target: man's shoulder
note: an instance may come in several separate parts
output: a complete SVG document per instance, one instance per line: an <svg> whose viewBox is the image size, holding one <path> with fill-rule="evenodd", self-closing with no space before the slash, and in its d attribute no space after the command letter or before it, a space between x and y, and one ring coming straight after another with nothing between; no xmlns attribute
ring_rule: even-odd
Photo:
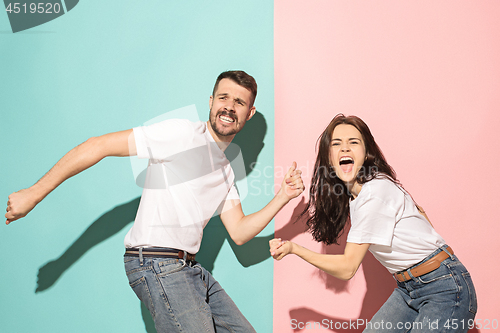
<svg viewBox="0 0 500 333"><path fill-rule="evenodd" d="M192 127L196 128L200 126L201 121L197 121L195 122L187 119L179 118L173 118L169 119L166 119L152 124L161 124L169 126L179 126Z"/></svg>
<svg viewBox="0 0 500 333"><path fill-rule="evenodd" d="M165 121L168 126L172 126L177 128L178 129L184 129L188 130L188 129L193 131L193 133L203 134L207 129L206 127L206 123L202 121L193 121L186 119L178 118L180 119L171 119L165 120Z"/></svg>
<svg viewBox="0 0 500 333"><path fill-rule="evenodd" d="M187 119L177 118L167 119L157 122L146 124L142 126L146 131L154 133L155 132L164 135L168 133L175 133L178 135L182 134L186 135L199 134L203 134L206 130L206 125L204 122L200 121L193 122L193 121Z"/></svg>

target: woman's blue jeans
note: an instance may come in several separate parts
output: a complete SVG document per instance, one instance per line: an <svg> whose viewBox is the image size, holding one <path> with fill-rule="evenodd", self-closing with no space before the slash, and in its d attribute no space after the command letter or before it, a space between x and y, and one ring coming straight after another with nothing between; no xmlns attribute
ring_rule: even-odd
<svg viewBox="0 0 500 333"><path fill-rule="evenodd" d="M475 290L469 273L456 256L452 255L441 263L440 267L433 271L405 282L397 281L398 287L366 326L365 332L467 332L468 328L474 327L474 320L477 309L477 302ZM426 261L448 247L444 246L430 255L420 263Z"/></svg>
<svg viewBox="0 0 500 333"><path fill-rule="evenodd" d="M190 333L213 332L237 332L246 333L255 331L251 325L241 313L235 304L209 272L202 267L199 263L177 259L142 257L124 256L125 268L130 285L138 297L150 311L158 333L169 332L185 332Z"/></svg>

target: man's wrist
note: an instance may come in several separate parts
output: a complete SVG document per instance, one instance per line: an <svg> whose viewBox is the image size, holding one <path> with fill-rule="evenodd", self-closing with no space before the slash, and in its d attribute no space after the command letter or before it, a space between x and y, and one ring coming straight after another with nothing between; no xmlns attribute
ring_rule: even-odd
<svg viewBox="0 0 500 333"><path fill-rule="evenodd" d="M50 190L43 186L38 183L35 183L35 184L28 188L32 195L32 198L36 203L37 204L45 198L51 190Z"/></svg>
<svg viewBox="0 0 500 333"><path fill-rule="evenodd" d="M278 204L279 203L283 206L287 204L291 199L281 190L276 194L275 198L278 200Z"/></svg>

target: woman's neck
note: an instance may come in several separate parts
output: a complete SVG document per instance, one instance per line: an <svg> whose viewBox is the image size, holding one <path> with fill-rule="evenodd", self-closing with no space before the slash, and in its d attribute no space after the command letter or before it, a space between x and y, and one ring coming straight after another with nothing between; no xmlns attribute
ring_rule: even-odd
<svg viewBox="0 0 500 333"><path fill-rule="evenodd" d="M361 190L362 186L363 185L359 184L357 181L353 183L347 183L346 185L350 193L353 197L353 199L357 199L356 198Z"/></svg>

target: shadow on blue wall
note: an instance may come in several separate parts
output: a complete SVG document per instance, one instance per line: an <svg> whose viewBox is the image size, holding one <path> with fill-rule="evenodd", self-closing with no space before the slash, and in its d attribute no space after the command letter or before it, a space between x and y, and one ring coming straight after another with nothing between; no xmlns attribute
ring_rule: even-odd
<svg viewBox="0 0 500 333"><path fill-rule="evenodd" d="M90 249L121 231L125 227L134 221L140 200L140 196L128 202L120 205L105 213L92 223L88 228L59 258L48 262L39 269L37 287L35 293L42 292L52 287L62 275L67 270ZM274 237L274 233L263 237L256 237L242 246L238 246L232 241L218 216L211 219L204 230L204 235L200 250L196 258L208 271L213 271L215 261L225 240L228 241L238 261L245 267L253 265L261 262L269 257L269 250L268 241ZM263 141L267 131L267 124L262 114L257 112L233 141L241 150L245 164L246 174L250 174L252 163L256 162L259 154L264 146ZM145 325L146 331L150 333L156 332L152 318L146 307L141 302L141 312Z"/></svg>

